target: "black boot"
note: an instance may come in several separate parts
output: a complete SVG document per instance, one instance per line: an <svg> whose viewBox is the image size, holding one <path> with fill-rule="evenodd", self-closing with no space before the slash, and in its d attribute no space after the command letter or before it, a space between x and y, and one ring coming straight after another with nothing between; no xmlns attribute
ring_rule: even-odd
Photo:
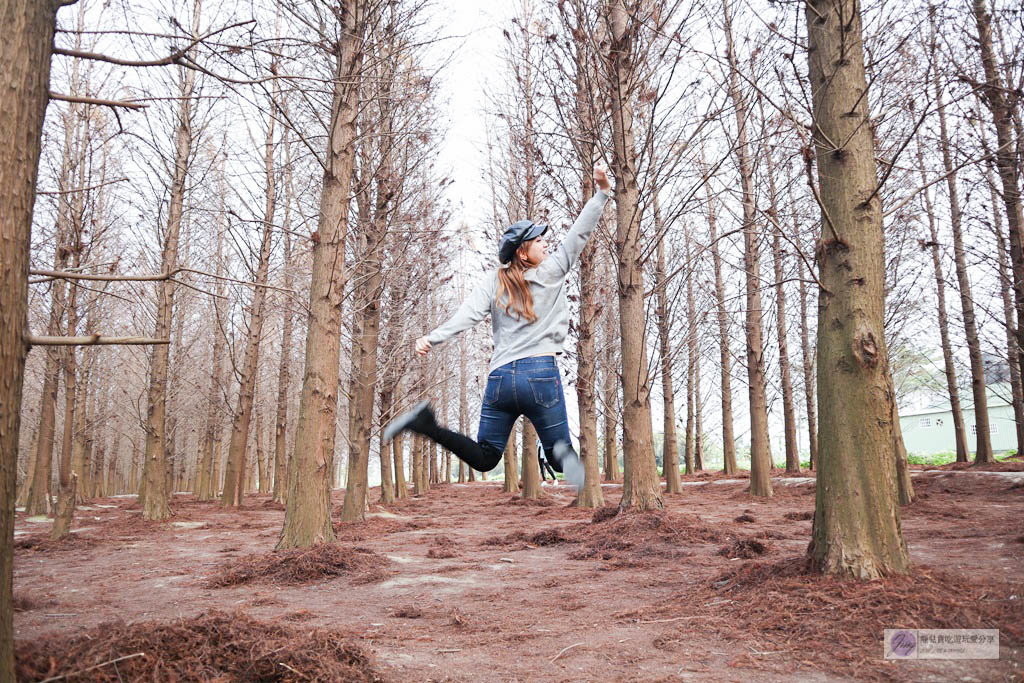
<svg viewBox="0 0 1024 683"><path fill-rule="evenodd" d="M424 400L405 413L392 420L385 428L382 436L385 443L389 442L402 431L411 430L422 435L431 436L431 432L437 429L437 424L429 400Z"/></svg>

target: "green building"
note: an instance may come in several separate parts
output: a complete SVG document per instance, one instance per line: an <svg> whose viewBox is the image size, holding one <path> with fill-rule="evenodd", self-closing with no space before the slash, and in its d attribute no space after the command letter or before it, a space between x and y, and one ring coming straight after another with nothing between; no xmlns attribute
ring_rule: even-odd
<svg viewBox="0 0 1024 683"><path fill-rule="evenodd" d="M930 408L900 411L900 421L907 453L927 455L946 452L955 452L956 448L952 414L948 400L943 404ZM1002 452L1016 448L1016 426L1009 385L997 384L989 386L987 392L991 439L994 452ZM962 414L967 434L968 448L973 452L976 445L976 425L970 391L963 391L961 395Z"/></svg>

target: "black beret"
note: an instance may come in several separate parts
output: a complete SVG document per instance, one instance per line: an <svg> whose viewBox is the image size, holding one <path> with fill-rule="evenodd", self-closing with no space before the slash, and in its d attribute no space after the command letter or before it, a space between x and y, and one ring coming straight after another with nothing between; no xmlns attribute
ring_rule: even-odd
<svg viewBox="0 0 1024 683"><path fill-rule="evenodd" d="M547 231L548 225L534 223L529 220L522 220L511 225L503 234L500 243L498 253L500 263L504 264L510 262L515 252L522 243L538 238Z"/></svg>

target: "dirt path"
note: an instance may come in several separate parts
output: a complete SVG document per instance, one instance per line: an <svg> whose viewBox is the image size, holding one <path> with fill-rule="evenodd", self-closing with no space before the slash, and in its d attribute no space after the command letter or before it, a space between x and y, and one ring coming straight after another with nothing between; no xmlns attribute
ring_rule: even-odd
<svg viewBox="0 0 1024 683"><path fill-rule="evenodd" d="M746 481L691 477L680 495L668 497L665 514L620 516L592 523L593 513L568 507L572 499L565 488L546 487L543 504L520 502L491 483L439 486L423 497L372 509L368 524L340 527L341 540L387 557L386 575L364 582L342 576L298 586L255 584L209 589L203 583L227 562L273 548L284 515L263 497L250 496L243 510L228 511L178 495L172 524L144 524L129 497L97 501L77 513L73 540L62 547L15 552L16 639L19 644L46 636L70 635L111 620L144 621L196 616L212 609L239 610L258 620L335 630L369 653L376 669L388 680L508 681L615 680L845 680L849 678L911 680L1021 680L1024 585L1019 574L1024 547L1024 473L947 472L938 469L914 476L921 499L903 510L903 528L916 570L913 579L860 587L787 574L808 545L814 501L813 479L778 478L774 499L758 501L744 492ZM886 663L882 658L882 628L947 628L956 617L985 623L955 623L958 628L1001 628L1001 660L990 661ZM19 516L15 534L25 543L50 527ZM789 582L747 585L741 567ZM616 502L620 493L615 485L604 487L607 502ZM773 617L788 620L784 629L772 626ZM836 638L850 638L846 649Z"/></svg>

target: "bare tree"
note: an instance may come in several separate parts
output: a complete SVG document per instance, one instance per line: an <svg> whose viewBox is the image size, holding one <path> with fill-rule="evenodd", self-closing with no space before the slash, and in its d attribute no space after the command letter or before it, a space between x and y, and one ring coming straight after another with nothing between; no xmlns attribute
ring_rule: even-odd
<svg viewBox="0 0 1024 683"><path fill-rule="evenodd" d="M739 75L734 45L729 0L723 0L723 13L729 74L729 91L736 117L737 135L736 155L742 190L744 250L744 268L746 280L746 296L745 319L748 392L751 432L751 460L750 493L757 496L772 496L772 489L770 475L772 464L768 431L767 406L759 258L759 237L756 222L756 210L753 183L753 162L747 138L747 104L739 87Z"/></svg>
<svg viewBox="0 0 1024 683"><path fill-rule="evenodd" d="M823 227L818 253L821 285L818 330L818 386L821 442L827 444L819 467L812 540L807 552L814 567L821 572L870 579L907 572L909 559L900 529L893 456L895 404L884 331L884 274L882 216L875 166L872 133L869 127L860 10L851 0L807 0L806 7L810 76L813 98L813 132Z"/></svg>
<svg viewBox="0 0 1024 683"><path fill-rule="evenodd" d="M608 4L606 16L610 46L606 59L607 75L612 91L611 113L613 134L612 170L616 183L616 240L618 267L617 273L622 364L624 479L620 509L631 508L639 510L661 509L663 505L660 494L653 445L650 399L650 379L645 340L646 320L644 302L644 282L640 241L641 224L632 96L639 81L635 50L643 19L627 11L623 0L616 0Z"/></svg>
<svg viewBox="0 0 1024 683"><path fill-rule="evenodd" d="M57 9L65 3L54 0L2 0L0 14L5 17L5 38L0 46L0 74L5 82L18 93L18 97L5 97L0 105L0 131L8 142L0 153L0 202L5 208L0 223L0 242L4 255L0 262L0 401L4 408L0 416L0 491L3 502L0 514L0 680L15 680L13 653L13 534L15 511L18 442L24 367L28 347L22 337L27 327L28 269L32 218L44 115L49 93L49 72Z"/></svg>
<svg viewBox="0 0 1024 683"><path fill-rule="evenodd" d="M288 474L289 478L286 515L278 548L305 547L334 540L335 536L330 520L330 487L336 425L335 419L339 368L339 330L343 290L346 282L344 247L348 229L350 191L353 174L358 103L363 54L362 46L368 7L364 0L344 0L340 5L338 33L331 41L334 45L334 87L325 159L318 228L313 237L314 244L305 365L294 449Z"/></svg>

